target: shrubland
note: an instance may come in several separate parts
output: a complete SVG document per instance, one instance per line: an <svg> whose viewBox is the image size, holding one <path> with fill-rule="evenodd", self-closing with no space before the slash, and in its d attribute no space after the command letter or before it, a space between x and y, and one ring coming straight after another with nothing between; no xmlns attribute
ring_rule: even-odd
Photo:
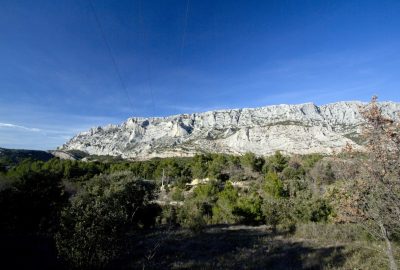
<svg viewBox="0 0 400 270"><path fill-rule="evenodd" d="M159 251L162 247L168 249L168 241L181 230L185 231L193 238L204 236L206 240L210 229L220 226L263 226L264 236L276 242L277 237L285 237L281 245L289 245L300 240L327 250L334 245L336 257L340 246L344 246L343 263L335 259L330 262L321 262L320 268L355 268L359 264L368 269L363 259L374 258L376 267L386 265L396 270L398 257L399 173L398 151L400 143L395 122L382 117L373 102L366 110L365 116L372 128L364 130L365 140L369 145L366 153L355 153L350 148L336 155L326 156L318 154L289 156L278 152L268 157L262 157L249 153L239 156L223 154L199 154L190 158L157 158L145 161L105 160L77 161L54 159L46 161L28 159L15 163L2 162L0 169L0 225L3 250L8 251L10 263L23 254L20 247L32 236L46 240L48 249L54 249L54 263L57 267L76 268L129 268L133 260L141 261L143 268L158 251L169 258L174 255ZM146 241L152 241L157 231L165 233L150 246L146 246ZM373 247L377 254L363 247ZM43 248L40 243L32 248ZM151 250L145 255L143 249ZM269 244L263 240L261 246ZM391 264L385 264L385 257Z"/></svg>
<svg viewBox="0 0 400 270"><path fill-rule="evenodd" d="M142 161L101 162L93 161L89 162L52 159L46 162L31 160L25 160L1 173L0 200L2 233L8 235L33 234L54 240L60 263L65 266L78 268L105 267L134 252L133 244L127 240L133 235L143 235L148 229L168 226L188 228L195 233L201 232L209 225L225 224L268 225L274 231L278 230L293 233L297 224L311 222L327 222L333 214L333 209L320 191L314 192L311 181L320 184L319 179L307 180L313 168L323 157L315 155L287 157L278 152L274 156L265 158L248 153L240 157L222 154L208 154L198 155L192 158L171 158ZM203 183L191 186L187 184L196 179L206 179ZM164 196L159 195L162 177L165 185Z"/></svg>

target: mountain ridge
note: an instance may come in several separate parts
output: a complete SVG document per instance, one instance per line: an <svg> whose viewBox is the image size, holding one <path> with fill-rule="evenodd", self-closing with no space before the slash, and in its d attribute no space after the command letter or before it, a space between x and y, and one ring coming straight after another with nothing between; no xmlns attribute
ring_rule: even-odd
<svg viewBox="0 0 400 270"><path fill-rule="evenodd" d="M199 113L179 114L162 117L131 117L117 126L112 124L102 127L97 127L78 134L62 146L58 150L79 150L92 155L99 155L120 156L124 158L146 159L154 157L185 156L191 156L199 152L214 152L234 154L242 154L249 151L259 155L268 155L279 150L289 154L330 153L341 150L346 144L350 144L356 149L363 149L357 139L363 119L359 111L360 106L367 104L359 101L341 101L318 106L311 102L293 105L285 104L265 106L256 108L224 109ZM390 102L378 102L383 114L396 119L400 110L400 103Z"/></svg>

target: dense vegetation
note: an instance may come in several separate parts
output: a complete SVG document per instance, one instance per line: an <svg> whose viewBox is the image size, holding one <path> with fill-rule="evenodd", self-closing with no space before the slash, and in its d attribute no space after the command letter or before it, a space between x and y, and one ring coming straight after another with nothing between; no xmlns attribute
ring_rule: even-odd
<svg viewBox="0 0 400 270"><path fill-rule="evenodd" d="M376 167L376 163L385 164L381 159L384 152L382 147L380 156L374 156L371 164L371 155L355 153L349 149L339 155L325 156L316 154L301 156L286 156L278 152L268 157L258 157L249 152L241 156L221 154L203 154L188 158L169 158L144 161L74 161L55 158L47 161L28 159L16 162L3 159L3 165L0 175L0 212L1 252L4 257L3 264L10 263L12 267L71 268L134 268L135 262L141 262L139 268L152 265L151 261L167 238L183 228L193 235L202 235L207 240L207 229L220 225L263 225L270 234L316 239L322 243L333 237L338 241L367 241L381 248L381 240L387 243L383 250L391 262L391 267L396 265L397 245L399 240L397 212L398 185L390 179L397 179L399 168L391 149L384 175L381 167ZM352 249L347 256L357 261L348 260L346 268L363 263L363 256L372 256L359 249ZM150 246L146 244L156 231L163 231L163 236ZM323 267L337 267L344 262L336 259ZM375 263L368 267L374 267L386 265L374 257ZM382 138L375 134L374 148ZM17 258L30 256L32 260L18 260ZM176 255L165 254L166 258ZM38 254L33 250L42 250Z"/></svg>
<svg viewBox="0 0 400 270"><path fill-rule="evenodd" d="M332 214L332 210L327 201L311 190L312 183L329 178L329 170L311 182L305 181L305 177L323 157L319 155L287 158L278 152L274 156L267 158L257 157L249 152L241 157L221 154L198 155L192 158L171 158L129 162L89 162L53 159L46 162L27 159L16 165L10 164L8 170L1 173L0 203L1 227L2 234L7 236L36 235L55 240L58 251L65 264L79 268L104 265L124 255L127 250L126 236L152 226L172 225L186 227L198 231L208 224L269 224L275 229L279 224L292 231L297 222L326 222ZM160 187L163 174L167 189L159 199L164 201L163 210L153 202ZM196 178L209 178L208 182L193 187L186 185ZM234 187L238 183L245 184L242 188ZM183 204L170 205L178 200Z"/></svg>
<svg viewBox="0 0 400 270"><path fill-rule="evenodd" d="M44 162L29 159L11 167L1 174L0 202L1 230L4 239L18 239L23 246L24 239L21 235L28 237L33 235L46 239L53 239L59 256L57 263L64 266L81 268L102 267L115 264L118 260L135 252L129 236L143 235L148 227L186 227L197 233L212 224L228 224L269 225L273 231L293 233L297 224L313 222L331 222L335 217L335 212L322 190L335 180L334 166L320 155L299 156L287 157L278 152L269 158L257 157L250 153L240 156L218 154L198 155L192 158L171 158L129 162L89 162L54 159ZM162 208L154 203L163 176L166 184L158 199L162 201ZM192 186L188 184L195 178L206 179L203 184Z"/></svg>

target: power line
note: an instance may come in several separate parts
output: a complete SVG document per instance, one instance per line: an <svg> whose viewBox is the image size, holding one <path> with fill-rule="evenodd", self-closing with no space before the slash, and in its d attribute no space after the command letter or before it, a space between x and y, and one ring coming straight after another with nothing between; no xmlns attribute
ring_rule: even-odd
<svg viewBox="0 0 400 270"><path fill-rule="evenodd" d="M150 61L146 61L147 85L149 91L152 104L152 106L154 117L155 115L155 102L154 97L153 88L151 84L151 74ZM141 34L142 32L143 41L145 45L149 44L148 39L147 31L145 29L144 24L142 0L140 0L138 1L139 7L139 25L142 29Z"/></svg>
<svg viewBox="0 0 400 270"><path fill-rule="evenodd" d="M103 40L108 50L108 52L112 60L113 65L118 78L122 88L126 95L131 108L134 108L133 104L128 91L127 90L126 85L123 79L112 50L110 44L107 39L105 33L92 1L93 0L89 0L90 6L92 11L95 18L96 23L100 31Z"/></svg>
<svg viewBox="0 0 400 270"><path fill-rule="evenodd" d="M190 4L190 0L187 0L186 3L186 10L185 14L184 23L183 31L181 45L181 49L180 56L182 60L183 49L185 45L186 34L188 21L189 12Z"/></svg>

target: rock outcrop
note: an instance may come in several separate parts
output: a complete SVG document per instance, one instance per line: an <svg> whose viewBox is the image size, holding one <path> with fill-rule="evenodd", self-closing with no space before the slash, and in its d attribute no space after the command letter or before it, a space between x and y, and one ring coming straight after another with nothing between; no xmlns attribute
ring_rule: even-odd
<svg viewBox="0 0 400 270"><path fill-rule="evenodd" d="M154 157L183 156L190 156L200 152L214 152L240 154L250 151L258 155L269 155L278 150L289 154L330 153L341 150L348 142L355 149L363 149L359 136L363 119L359 111L360 106L364 104L360 102L339 102L321 106L310 103L295 105L277 105L251 109L252 108L210 111L202 113L183 114L166 117L138 118L134 117L119 125L110 125L103 127L92 128L88 131L78 134L60 148L60 150L79 150L92 155L103 155L120 156L124 158L146 159ZM400 103L388 102L378 103L384 114L396 118L400 110Z"/></svg>

